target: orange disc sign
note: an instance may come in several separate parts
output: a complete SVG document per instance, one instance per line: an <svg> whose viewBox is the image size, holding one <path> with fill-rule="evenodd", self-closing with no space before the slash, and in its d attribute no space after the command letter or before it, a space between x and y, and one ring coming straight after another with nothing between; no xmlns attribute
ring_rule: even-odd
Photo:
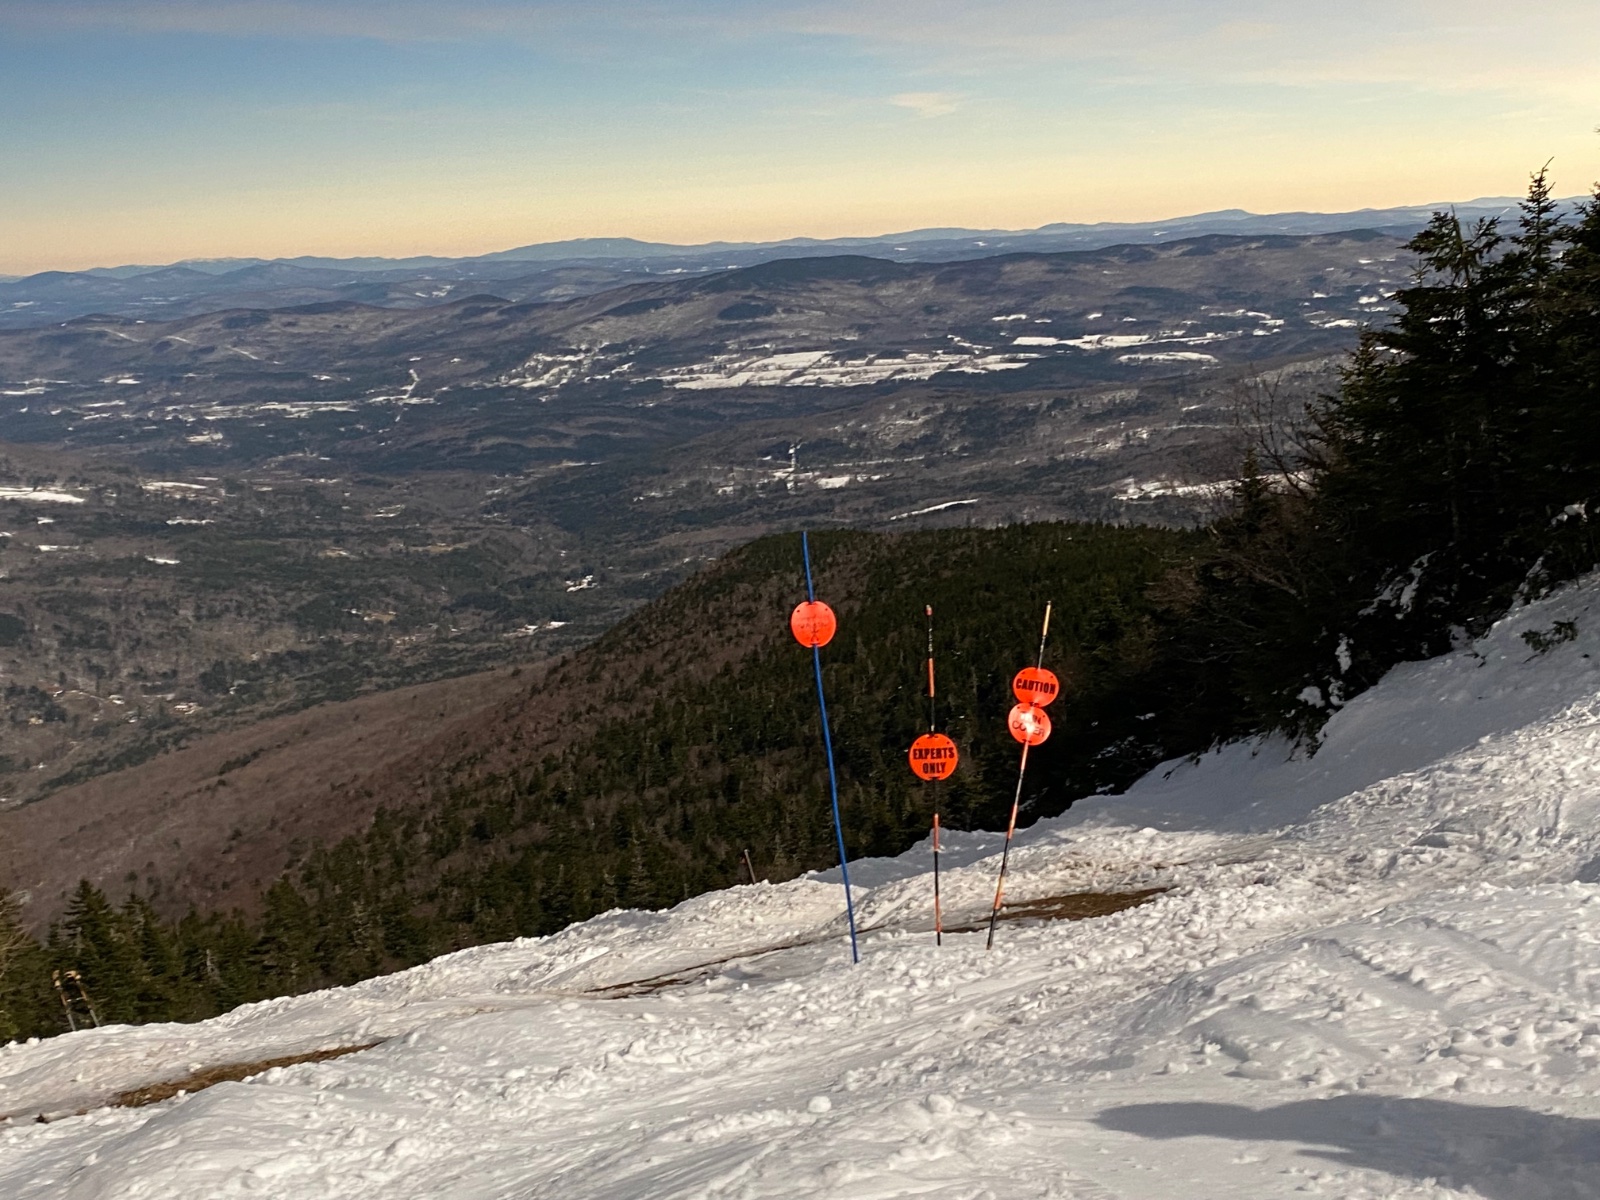
<svg viewBox="0 0 1600 1200"><path fill-rule="evenodd" d="M1016 740L1029 746L1039 746L1051 735L1051 723L1049 717L1042 708L1031 704L1023 703L1013 707L1008 718L1008 727L1012 735Z"/></svg>
<svg viewBox="0 0 1600 1200"><path fill-rule="evenodd" d="M837 630L837 619L831 608L821 601L805 601L796 606L790 617L790 628L797 640L805 647L821 647L829 643Z"/></svg>
<svg viewBox="0 0 1600 1200"><path fill-rule="evenodd" d="M930 733L918 737L911 746L908 757L911 769L918 777L926 781L943 780L953 773L959 760L958 749L953 740L944 734Z"/></svg>
<svg viewBox="0 0 1600 1200"><path fill-rule="evenodd" d="M1038 667L1025 667L1015 675L1012 685L1014 694L1021 703L1041 706L1048 705L1060 692L1060 682L1054 672Z"/></svg>

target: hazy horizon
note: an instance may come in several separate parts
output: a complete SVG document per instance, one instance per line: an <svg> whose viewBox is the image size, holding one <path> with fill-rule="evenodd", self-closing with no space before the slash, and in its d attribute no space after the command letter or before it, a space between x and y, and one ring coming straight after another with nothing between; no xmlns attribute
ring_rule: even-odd
<svg viewBox="0 0 1600 1200"><path fill-rule="evenodd" d="M814 242L824 246L844 241L882 241L898 237L912 237L936 230L972 234L1027 234L1050 226L1089 227L1096 225L1142 227L1230 213L1244 213L1254 218L1265 219L1282 216L1334 216L1389 212L1407 209L1447 209L1451 207L1484 207L1497 204L1514 205L1521 199L1517 195L1471 197L1467 199L1437 199L1416 204L1372 205L1336 212L1324 210L1295 210L1278 213L1257 213L1233 207L1202 212L1173 214L1144 221L1117 221L1089 222L1055 221L1028 228L1004 229L994 226L949 226L901 227L878 232L837 234L825 239L803 233L748 242L717 239L699 243L652 242L623 233L601 233L543 243L521 242L513 246L499 246L462 255L436 254L424 249L404 254L384 255L343 255L287 254L271 256L246 254L233 256L185 258L162 263L95 263L75 268L48 268L28 273L0 271L0 278L20 278L53 270L61 271L159 269L186 265L271 262L291 262L302 259L352 261L385 260L399 263L425 258L460 259L507 253L521 248L569 243L631 241L655 247L674 247L689 251L721 246L735 247ZM1583 202L1592 192L1559 198L1562 203Z"/></svg>

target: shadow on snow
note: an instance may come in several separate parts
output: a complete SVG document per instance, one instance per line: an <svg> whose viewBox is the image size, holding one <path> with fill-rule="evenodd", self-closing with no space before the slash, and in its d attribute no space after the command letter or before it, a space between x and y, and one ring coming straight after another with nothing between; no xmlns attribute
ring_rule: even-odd
<svg viewBox="0 0 1600 1200"><path fill-rule="evenodd" d="M1600 1193L1600 1121L1536 1113L1526 1109L1364 1095L1348 1095L1322 1100L1307 1100L1259 1110L1237 1105L1192 1102L1129 1105L1106 1110L1095 1119L1103 1127L1151 1138L1210 1137L1252 1142L1277 1141L1305 1143L1303 1153L1349 1168L1374 1170L1477 1192L1489 1200L1591 1200Z"/></svg>

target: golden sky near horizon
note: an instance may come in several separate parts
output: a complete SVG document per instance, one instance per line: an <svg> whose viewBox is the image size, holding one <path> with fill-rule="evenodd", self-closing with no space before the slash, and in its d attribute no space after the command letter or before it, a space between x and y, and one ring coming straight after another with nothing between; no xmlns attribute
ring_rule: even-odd
<svg viewBox="0 0 1600 1200"><path fill-rule="evenodd" d="M1535 20L1482 0L1325 5L1127 0L1123 4L882 2L534 4L343 0L62 0L45 8L0 0L0 98L13 118L0 128L0 273L219 257L471 254L572 237L623 236L678 242L862 235L931 226L1022 229L1054 221L1147 220L1221 208L1337 211L1513 194L1549 159L1559 195L1587 192L1600 174L1600 4L1546 3Z"/></svg>

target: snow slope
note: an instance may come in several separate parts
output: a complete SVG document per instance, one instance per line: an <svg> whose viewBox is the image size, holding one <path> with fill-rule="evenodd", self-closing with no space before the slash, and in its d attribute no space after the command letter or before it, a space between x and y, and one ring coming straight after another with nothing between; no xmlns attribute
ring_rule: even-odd
<svg viewBox="0 0 1600 1200"><path fill-rule="evenodd" d="M1335 716L1314 759L1293 758L1280 743L1236 747L1156 771L1122 797L1097 798L1020 835L1011 899L1167 887L1153 902L1093 921L1007 922L990 954L978 932L929 937L927 849L856 866L864 962L849 965L838 886L826 876L712 893L662 913L614 912L550 937L475 949L356 987L251 1006L201 1025L108 1028L0 1050L0 1174L0 1194L12 1200L191 1197L578 1198L891 1197L976 1198L1475 1197L1527 1200L1600 1196L1600 891L1600 771L1600 582L1591 580L1516 612L1478 643L1442 659L1405 666ZM377 1046L333 1061L283 1068L140 1109L95 1107L116 1091L202 1067L372 1042ZM992 891L998 837L959 833L945 862L950 924L979 918ZM1576 637L1536 656L1519 635L1573 621Z"/></svg>

